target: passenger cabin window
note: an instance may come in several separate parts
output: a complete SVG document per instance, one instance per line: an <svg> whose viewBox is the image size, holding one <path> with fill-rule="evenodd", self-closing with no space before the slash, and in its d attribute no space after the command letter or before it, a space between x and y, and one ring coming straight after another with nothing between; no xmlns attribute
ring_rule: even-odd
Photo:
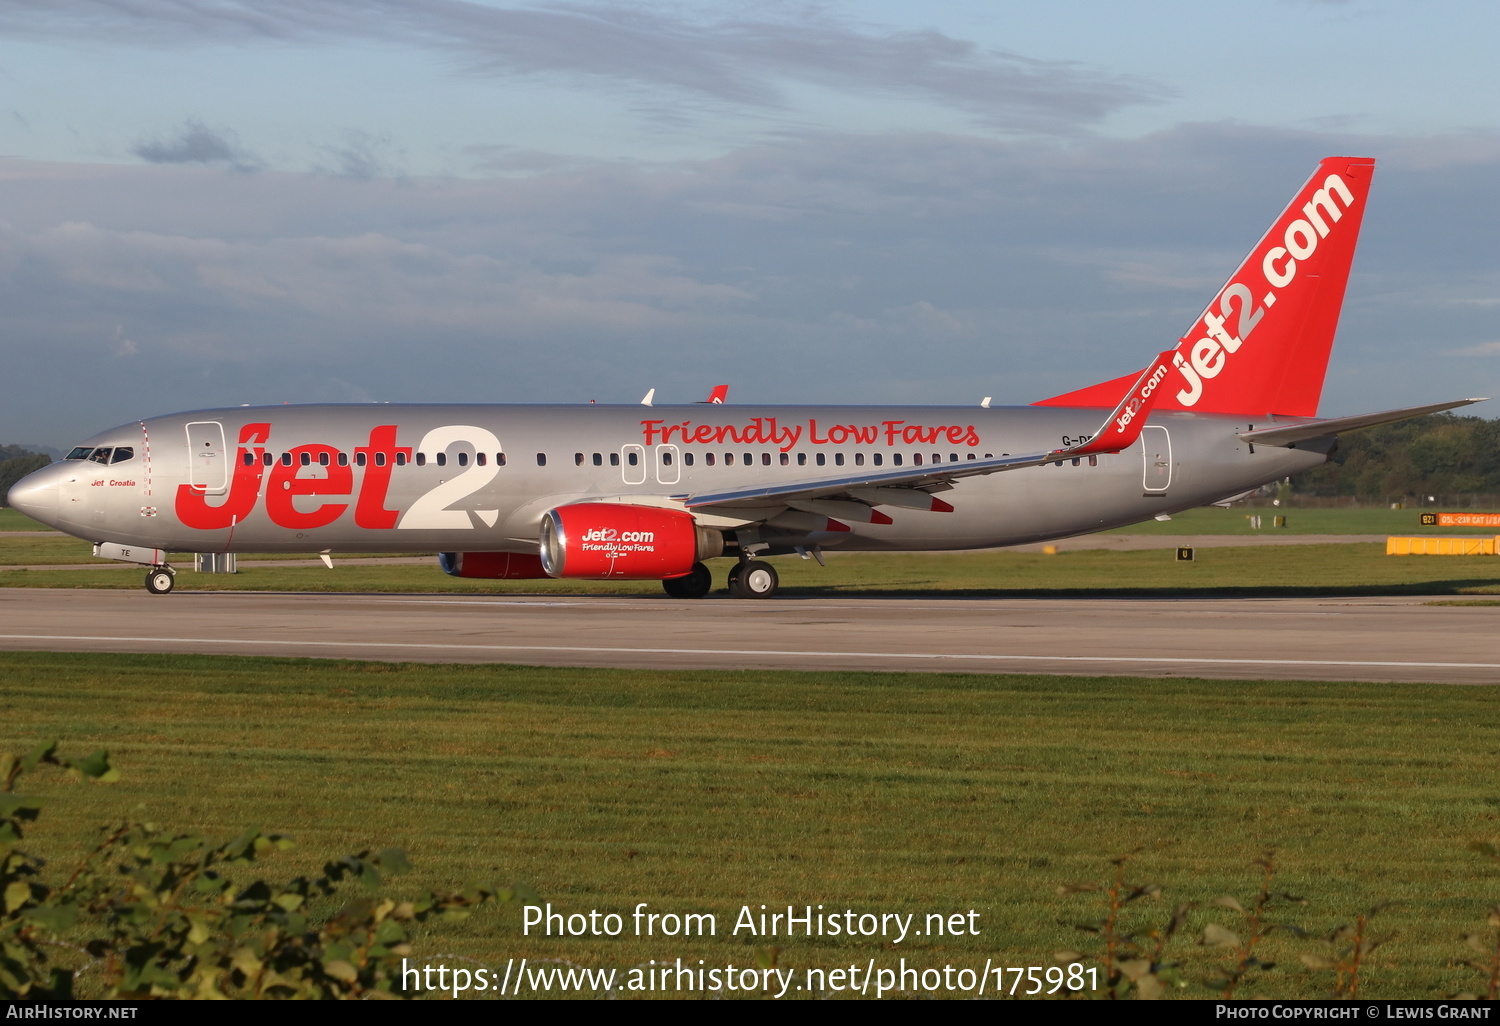
<svg viewBox="0 0 1500 1026"><path fill-rule="evenodd" d="M293 463L293 459L292 454L283 452L281 455L280 459L282 466L291 466Z"/></svg>
<svg viewBox="0 0 1500 1026"><path fill-rule="evenodd" d="M845 455L841 452L835 454L835 464L842 467L845 463Z"/></svg>
<svg viewBox="0 0 1500 1026"><path fill-rule="evenodd" d="M437 466L446 466L447 458L446 452L440 452L434 455L434 459Z"/></svg>
<svg viewBox="0 0 1500 1026"><path fill-rule="evenodd" d="M782 452L779 457L780 466L788 466L790 463L790 457L788 453Z"/></svg>
<svg viewBox="0 0 1500 1026"><path fill-rule="evenodd" d="M345 452L340 452L338 455L337 462L340 467L347 467L349 464L349 455Z"/></svg>
<svg viewBox="0 0 1500 1026"><path fill-rule="evenodd" d="M415 455L415 464L420 467L426 465L426 454L422 452L417 452Z"/></svg>
<svg viewBox="0 0 1500 1026"><path fill-rule="evenodd" d="M495 463L497 467L502 467L506 466L506 456L504 452L496 452Z"/></svg>
<svg viewBox="0 0 1500 1026"><path fill-rule="evenodd" d="M246 466L252 466L254 463L254 454L249 452L245 452L242 457L242 463Z"/></svg>
<svg viewBox="0 0 1500 1026"><path fill-rule="evenodd" d="M357 452L355 458L356 465L363 468L367 462L367 454L364 452Z"/></svg>
<svg viewBox="0 0 1500 1026"><path fill-rule="evenodd" d="M469 459L467 452L460 452L458 455L458 464L460 467L464 467L468 465Z"/></svg>
<svg viewBox="0 0 1500 1026"><path fill-rule="evenodd" d="M724 464L727 466L734 466L734 455L731 451L724 454Z"/></svg>
<svg viewBox="0 0 1500 1026"><path fill-rule="evenodd" d="M597 467L602 465L602 454L597 452L592 454L592 465Z"/></svg>
<svg viewBox="0 0 1500 1026"><path fill-rule="evenodd" d="M274 458L272 454L268 452L262 454L261 462L263 466L272 466L274 462Z"/></svg>
<svg viewBox="0 0 1500 1026"><path fill-rule="evenodd" d="M663 466L668 466L672 465L672 455L670 451L660 451L660 459Z"/></svg>
<svg viewBox="0 0 1500 1026"><path fill-rule="evenodd" d="M807 454L800 451L797 455L797 466L805 466L807 463Z"/></svg>
<svg viewBox="0 0 1500 1026"><path fill-rule="evenodd" d="M771 466L771 457L769 453L761 453L761 461L763 466Z"/></svg>
<svg viewBox="0 0 1500 1026"><path fill-rule="evenodd" d="M707 466L714 466L716 458L714 453L710 452L705 454L705 461Z"/></svg>
<svg viewBox="0 0 1500 1026"><path fill-rule="evenodd" d="M923 464L923 459L922 454L918 453L913 454L913 464L919 466Z"/></svg>
<svg viewBox="0 0 1500 1026"><path fill-rule="evenodd" d="M585 458L584 454L581 452L575 452L575 465L580 466L584 465Z"/></svg>
<svg viewBox="0 0 1500 1026"><path fill-rule="evenodd" d="M86 447L82 446L73 448L64 459L69 460L86 460L93 451L92 447Z"/></svg>
<svg viewBox="0 0 1500 1026"><path fill-rule="evenodd" d="M305 467L311 465L311 454L305 451L299 454L299 459L300 465Z"/></svg>
<svg viewBox="0 0 1500 1026"><path fill-rule="evenodd" d="M687 466L694 466L694 455L691 451L684 453L684 464Z"/></svg>
<svg viewBox="0 0 1500 1026"><path fill-rule="evenodd" d="M745 466L751 466L754 462L754 454L747 452L743 454L744 457L743 462Z"/></svg>
<svg viewBox="0 0 1500 1026"><path fill-rule="evenodd" d="M629 465L633 467L639 465L639 455L636 451L632 451L627 454L627 461Z"/></svg>
<svg viewBox="0 0 1500 1026"><path fill-rule="evenodd" d="M826 463L826 456L823 452L816 453L815 461L818 466L824 466Z"/></svg>
<svg viewBox="0 0 1500 1026"><path fill-rule="evenodd" d="M376 467L385 467L387 462L385 452L378 452L374 454L374 463Z"/></svg>
<svg viewBox="0 0 1500 1026"><path fill-rule="evenodd" d="M329 466L331 462L331 458L328 452L325 451L320 453L318 459L319 465L325 467Z"/></svg>
<svg viewBox="0 0 1500 1026"><path fill-rule="evenodd" d="M477 452L475 455L475 461L477 466L486 466L487 460L487 454L483 452Z"/></svg>
<svg viewBox="0 0 1500 1026"><path fill-rule="evenodd" d="M540 467L545 467L547 462L547 458L545 453L537 453L536 458L537 465Z"/></svg>
<svg viewBox="0 0 1500 1026"><path fill-rule="evenodd" d="M618 467L620 464L620 454L617 452L611 452L609 458L609 462L612 467Z"/></svg>
<svg viewBox="0 0 1500 1026"><path fill-rule="evenodd" d="M902 454L898 453L894 453L892 456L892 464L895 466L902 466Z"/></svg>
<svg viewBox="0 0 1500 1026"><path fill-rule="evenodd" d="M854 456L854 462L856 466L863 466L865 462L865 455L862 453L856 453Z"/></svg>
<svg viewBox="0 0 1500 1026"><path fill-rule="evenodd" d="M407 462L407 458L405 452L397 452L395 455L395 462L396 466L404 466Z"/></svg>
<svg viewBox="0 0 1500 1026"><path fill-rule="evenodd" d="M873 465L878 466L883 465L883 454L879 453L874 453L872 456Z"/></svg>

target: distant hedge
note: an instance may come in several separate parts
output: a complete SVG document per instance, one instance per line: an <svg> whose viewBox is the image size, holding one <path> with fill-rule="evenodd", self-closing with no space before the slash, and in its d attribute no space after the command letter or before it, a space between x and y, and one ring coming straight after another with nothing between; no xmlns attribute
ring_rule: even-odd
<svg viewBox="0 0 1500 1026"><path fill-rule="evenodd" d="M0 450L0 456L7 457L0 461L0 506L8 505L7 495L12 485L26 475L51 463L51 457L44 454L30 453L13 446L2 446Z"/></svg>
<svg viewBox="0 0 1500 1026"><path fill-rule="evenodd" d="M1351 496L1366 500L1399 499L1406 496L1428 494L1500 494L1500 422L1479 417L1438 414L1340 435L1338 447L1328 464L1292 479L1297 494L1316 496Z"/></svg>

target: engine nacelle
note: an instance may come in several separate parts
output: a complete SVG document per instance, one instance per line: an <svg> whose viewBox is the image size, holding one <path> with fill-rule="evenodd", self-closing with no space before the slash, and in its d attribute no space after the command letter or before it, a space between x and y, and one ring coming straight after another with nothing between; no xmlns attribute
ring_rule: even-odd
<svg viewBox="0 0 1500 1026"><path fill-rule="evenodd" d="M617 503L574 503L549 510L542 518L540 537L541 564L551 577L603 579L664 579L686 575L697 561L722 554L724 538L719 531L698 525L690 514L677 510Z"/></svg>
<svg viewBox="0 0 1500 1026"><path fill-rule="evenodd" d="M539 557L534 554L499 552L444 552L438 554L440 567L446 573L455 577L493 579L539 579L548 577Z"/></svg>

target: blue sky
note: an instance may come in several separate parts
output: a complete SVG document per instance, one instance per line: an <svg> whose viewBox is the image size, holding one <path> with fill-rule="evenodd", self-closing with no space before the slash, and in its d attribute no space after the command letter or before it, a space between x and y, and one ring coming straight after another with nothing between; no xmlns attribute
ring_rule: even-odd
<svg viewBox="0 0 1500 1026"><path fill-rule="evenodd" d="M1026 402L1134 369L1183 330L1322 155L1341 151L1381 160L1323 410L1342 414L1500 391L1500 268L1495 184L1500 178L1500 15L1493 4L1278 0L1218 3L472 3L455 0L216 2L52 0L0 4L0 360L0 441L62 445L112 423L189 407L284 401L633 401L652 386L665 401L694 399L726 379L734 401Z"/></svg>

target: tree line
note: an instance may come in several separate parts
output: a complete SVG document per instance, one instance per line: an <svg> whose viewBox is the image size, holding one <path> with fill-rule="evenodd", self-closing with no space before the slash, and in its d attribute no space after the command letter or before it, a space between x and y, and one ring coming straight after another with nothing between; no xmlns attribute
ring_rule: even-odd
<svg viewBox="0 0 1500 1026"><path fill-rule="evenodd" d="M1316 496L1349 496L1371 501L1399 501L1408 496L1500 494L1500 421L1471 416L1436 414L1340 435L1337 449L1327 464L1293 478L1293 488L1298 494Z"/></svg>
<svg viewBox="0 0 1500 1026"><path fill-rule="evenodd" d="M49 455L28 450L17 445L0 445L0 506L8 505L7 495L12 485L28 474L51 463L52 459Z"/></svg>

